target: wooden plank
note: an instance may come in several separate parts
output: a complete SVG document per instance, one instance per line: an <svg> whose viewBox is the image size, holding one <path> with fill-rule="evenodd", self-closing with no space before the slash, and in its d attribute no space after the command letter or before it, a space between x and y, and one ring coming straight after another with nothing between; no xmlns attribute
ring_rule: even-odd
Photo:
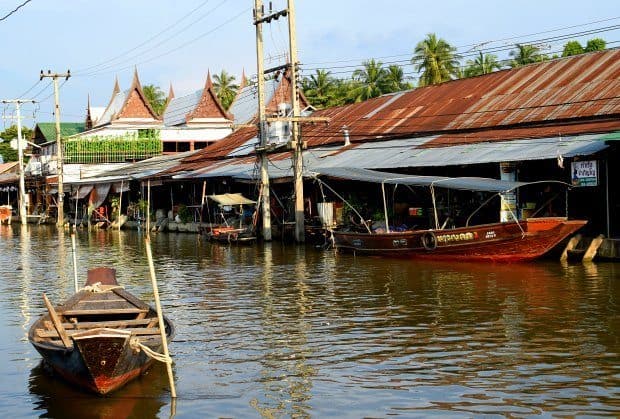
<svg viewBox="0 0 620 419"><path fill-rule="evenodd" d="M107 327L111 328L118 327L125 328L123 327L140 326L147 326L153 322L157 322L156 318L152 319L143 319L121 320L112 320L93 322L64 323L62 325L66 330L75 329L84 329L100 327Z"/></svg>
<svg viewBox="0 0 620 419"><path fill-rule="evenodd" d="M158 326L153 328L141 328L119 329L122 330L127 330L131 331L133 335L159 335L160 332ZM56 330L37 329L36 331L38 336L42 338L54 338L59 336ZM65 332L68 336L72 336L84 332L84 330L69 330Z"/></svg>
<svg viewBox="0 0 620 419"><path fill-rule="evenodd" d="M62 342L66 348L71 347L71 342L68 337L64 328L63 329L62 323L55 310L53 306L47 297L45 293L43 293L43 298L51 319L58 335L60 336Z"/></svg>
<svg viewBox="0 0 620 419"><path fill-rule="evenodd" d="M102 315L129 314L137 314L141 313L148 312L148 309L130 308L113 308L111 309L73 309L67 310L62 313L66 316L94 315Z"/></svg>

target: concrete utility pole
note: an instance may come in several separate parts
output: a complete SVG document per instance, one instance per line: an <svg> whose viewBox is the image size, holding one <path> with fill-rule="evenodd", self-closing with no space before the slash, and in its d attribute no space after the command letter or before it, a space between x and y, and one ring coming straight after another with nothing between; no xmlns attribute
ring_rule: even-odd
<svg viewBox="0 0 620 419"><path fill-rule="evenodd" d="M303 184L303 143L300 139L299 125L300 107L298 98L297 75L297 69L298 61L297 57L296 34L295 17L294 0L288 0L288 14L290 55L291 65L290 69L291 85L291 101L294 120L291 121L291 140L294 153L293 159L294 163L294 179L295 201L295 240L300 243L305 241L304 193Z"/></svg>
<svg viewBox="0 0 620 419"><path fill-rule="evenodd" d="M2 103L15 103L17 124L17 138L19 175L19 210L21 225L27 225L27 216L25 184L23 158L23 141L22 137L21 114L20 109L22 103L29 103L27 102L35 103L35 100L26 100L17 99L13 100L2 100Z"/></svg>
<svg viewBox="0 0 620 419"><path fill-rule="evenodd" d="M61 228L64 224L64 198L63 175L63 152L60 127L60 116L59 95L57 79L64 77L66 81L70 76L70 70L63 74L53 73L49 70L46 75L41 69L40 75L40 81L45 77L51 77L54 84L55 106L56 136L57 158L58 184L58 195L57 210L58 214L57 219L57 226Z"/></svg>
<svg viewBox="0 0 620 419"><path fill-rule="evenodd" d="M270 185L268 170L268 162L266 149L267 143L267 135L265 115L264 70L263 42L262 25L264 21L264 8L262 0L255 0L254 21L256 28L257 73L258 116L258 127L260 148L261 178L261 196L262 218L262 225L263 239L270 242L272 238L271 226Z"/></svg>

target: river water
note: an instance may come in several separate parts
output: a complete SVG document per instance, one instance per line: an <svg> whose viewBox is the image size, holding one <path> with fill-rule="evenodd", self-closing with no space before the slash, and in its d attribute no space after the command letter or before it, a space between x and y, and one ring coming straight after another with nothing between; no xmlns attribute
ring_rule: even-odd
<svg viewBox="0 0 620 419"><path fill-rule="evenodd" d="M324 417L533 416L620 416L620 265L611 263L561 265L557 260L515 265L430 263L363 257L278 243L248 247L213 245L192 234L158 234L151 239L164 312L176 323L177 333L170 347L178 399L171 401L165 367L159 366L109 397L96 397L66 385L41 365L40 357L27 340L27 329L44 310L43 291L58 304L74 291L71 236L48 226L0 226L0 411L6 417L148 418L153 417ZM115 266L121 285L142 299L153 302L143 236L136 231L77 232L78 274L83 278L89 266Z"/></svg>

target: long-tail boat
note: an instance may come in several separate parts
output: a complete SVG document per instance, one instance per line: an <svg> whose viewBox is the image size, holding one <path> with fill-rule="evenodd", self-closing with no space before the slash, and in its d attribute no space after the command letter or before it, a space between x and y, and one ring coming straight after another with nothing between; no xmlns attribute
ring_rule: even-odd
<svg viewBox="0 0 620 419"><path fill-rule="evenodd" d="M519 219L514 212L508 221L469 226L469 221L476 212L491 200L487 200L470 215L465 226L445 229L440 227L435 199L435 188L439 187L452 189L491 192L499 196L531 183L509 181L484 178L454 178L427 176L412 176L361 169L326 169L321 173L344 179L381 183L383 192L385 219L385 228L374 230L361 218L365 231L357 231L346 228L331 231L334 246L338 249L347 250L362 254L433 259L442 260L511 262L526 261L541 257L586 224L586 220L570 220L566 217L547 217ZM435 228L395 231L390 229L386 200L385 184L429 187L431 192L435 224ZM563 182L544 181L558 183Z"/></svg>
<svg viewBox="0 0 620 419"><path fill-rule="evenodd" d="M83 388L102 395L116 390L148 369L162 349L162 341L157 312L146 303L123 289L116 280L115 270L110 268L95 268L89 270L86 285L61 305L54 307L44 294L44 300L48 312L40 317L30 328L28 336L31 343L56 373L69 382ZM171 340L175 331L173 324L164 316L164 325L167 341Z"/></svg>

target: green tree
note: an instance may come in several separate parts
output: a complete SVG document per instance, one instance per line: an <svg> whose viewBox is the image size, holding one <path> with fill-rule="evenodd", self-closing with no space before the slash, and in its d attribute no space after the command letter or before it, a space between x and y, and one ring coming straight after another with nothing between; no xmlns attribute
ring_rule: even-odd
<svg viewBox="0 0 620 419"><path fill-rule="evenodd" d="M144 85L142 89L145 95L145 96L154 112L158 115L160 115L163 113L166 103L166 96L164 92L157 86L150 84L148 85Z"/></svg>
<svg viewBox="0 0 620 419"><path fill-rule="evenodd" d="M401 66L395 65L391 65L387 67L385 75L385 81L386 93L399 91L411 89L413 86L409 83L405 81L404 71Z"/></svg>
<svg viewBox="0 0 620 419"><path fill-rule="evenodd" d="M511 50L509 54L513 58L510 64L512 68L515 68L532 63L544 61L548 59L548 57L540 52L540 48L534 45L526 44L516 44L517 50Z"/></svg>
<svg viewBox="0 0 620 419"><path fill-rule="evenodd" d="M600 38L593 38L593 39L588 40L585 48L585 52L601 51L605 49L606 47L606 41Z"/></svg>
<svg viewBox="0 0 620 419"><path fill-rule="evenodd" d="M349 93L354 102L358 102L379 96L388 91L387 82L386 83L387 70L382 67L382 62L373 59L363 62L363 68L356 69L353 73L352 78L359 84Z"/></svg>
<svg viewBox="0 0 620 419"><path fill-rule="evenodd" d="M4 130L3 132L0 132L0 137L3 141L0 144L0 155L2 155L4 162L17 161L18 159L17 150L10 147L10 141L17 138L17 125L12 125ZM33 131L27 127L22 126L22 138L29 140L32 138Z"/></svg>
<svg viewBox="0 0 620 419"><path fill-rule="evenodd" d="M479 52L479 56L472 60L467 60L466 65L467 66L464 71L464 77L471 77L481 75L488 74L496 70L501 69L501 65L497 59L497 56L493 54L482 54L482 52Z"/></svg>
<svg viewBox="0 0 620 419"><path fill-rule="evenodd" d="M577 55L584 53L584 49L582 45L577 41L568 41L564 46L564 48L562 53L562 57L565 57Z"/></svg>
<svg viewBox="0 0 620 419"><path fill-rule="evenodd" d="M327 106L334 97L336 85L335 80L330 76L330 72L325 70L317 69L315 74L305 78L302 81L302 88L306 97L314 107L323 108Z"/></svg>
<svg viewBox="0 0 620 419"><path fill-rule="evenodd" d="M221 70L220 74L214 76L214 80L213 85L217 96L225 110L229 109L236 96L239 87L240 86L234 83L235 77L228 74L225 70Z"/></svg>
<svg viewBox="0 0 620 419"><path fill-rule="evenodd" d="M459 57L456 53L456 48L452 46L442 38L438 38L435 33L429 33L425 39L417 44L414 50L414 54L411 61L414 65L417 72L422 72L419 83L420 86L424 86L441 83L458 77L459 71Z"/></svg>

